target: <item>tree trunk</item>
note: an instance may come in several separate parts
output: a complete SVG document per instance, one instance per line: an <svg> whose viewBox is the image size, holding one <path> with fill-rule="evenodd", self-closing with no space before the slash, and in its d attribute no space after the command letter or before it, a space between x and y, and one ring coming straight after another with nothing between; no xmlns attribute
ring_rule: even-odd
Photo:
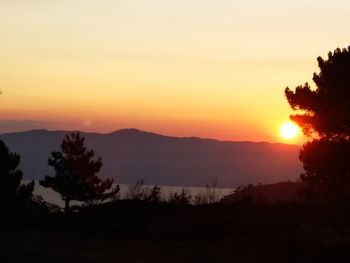
<svg viewBox="0 0 350 263"><path fill-rule="evenodd" d="M69 214L70 212L70 207L69 202L70 204L70 199L66 199L65 202L65 207L64 208L65 214Z"/></svg>

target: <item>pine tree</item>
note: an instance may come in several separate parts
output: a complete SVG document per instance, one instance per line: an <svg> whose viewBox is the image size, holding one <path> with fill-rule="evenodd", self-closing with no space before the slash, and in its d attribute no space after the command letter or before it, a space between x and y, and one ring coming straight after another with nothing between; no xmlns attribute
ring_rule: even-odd
<svg viewBox="0 0 350 263"><path fill-rule="evenodd" d="M91 203L98 201L102 201L112 197L118 193L119 187L113 187L113 180L111 179L102 180L96 175L100 170L102 166L102 162L101 158L94 160L95 155L93 150L88 150L85 145L85 139L78 133L73 133L66 135L61 145L61 151L55 151L51 153L51 157L47 163L55 169L55 176L45 176L44 180L40 181L41 185L47 188L51 188L60 194L65 204L65 213L71 212L70 203L73 200L82 202Z"/></svg>
<svg viewBox="0 0 350 263"><path fill-rule="evenodd" d="M22 171L18 169L20 162L20 157L17 153L10 152L8 148L3 141L0 141L0 201L3 208L10 208L14 206L20 202L31 198L34 187L34 181L26 185L22 185L21 182L23 176Z"/></svg>
<svg viewBox="0 0 350 263"><path fill-rule="evenodd" d="M313 195L338 200L347 200L350 196L350 47L346 49L337 49L333 52L328 52L328 59L318 58L319 73L314 73L313 80L317 88L312 89L308 83L296 87L294 91L288 88L285 89L285 95L292 109L297 113L289 117L303 129L304 134L314 139L304 145L300 153L299 158L303 163L305 173L300 176L301 180L310 185Z"/></svg>

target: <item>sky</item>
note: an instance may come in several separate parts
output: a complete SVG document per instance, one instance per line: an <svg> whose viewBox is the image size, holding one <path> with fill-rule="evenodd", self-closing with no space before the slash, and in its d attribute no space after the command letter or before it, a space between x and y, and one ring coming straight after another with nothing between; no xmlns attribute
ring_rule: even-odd
<svg viewBox="0 0 350 263"><path fill-rule="evenodd" d="M122 128L135 128L175 136L196 136L238 141L243 140L277 142L287 142L279 135L279 128L292 112L284 96L285 87L295 87L306 82L312 83L312 73L318 71L316 57L327 57L328 51L349 46L350 2L338 0L329 1L293 0L248 0L244 1L224 0L98 0L0 0L0 90L0 132L7 132L41 128L90 131L107 133ZM303 137L299 137L288 143L298 143Z"/></svg>

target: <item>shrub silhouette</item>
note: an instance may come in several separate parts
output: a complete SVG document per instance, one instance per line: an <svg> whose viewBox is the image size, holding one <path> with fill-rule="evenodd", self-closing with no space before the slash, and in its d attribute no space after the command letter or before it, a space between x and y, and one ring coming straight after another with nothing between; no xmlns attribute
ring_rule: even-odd
<svg viewBox="0 0 350 263"><path fill-rule="evenodd" d="M151 188L151 189L147 186L144 185L144 179L139 179L141 180L137 180L134 184L130 185L129 186L127 191L125 195L125 199L130 200L138 201L155 202L159 202L162 200L161 197L161 189L160 187L156 185Z"/></svg>
<svg viewBox="0 0 350 263"><path fill-rule="evenodd" d="M60 194L65 203L65 213L71 212L70 203L73 200L89 203L99 202L115 196L119 191L119 186L113 187L113 179L102 180L96 176L102 166L102 162L101 158L94 160L94 151L86 148L84 144L84 138L78 133L72 133L65 136L61 146L61 151L55 151L51 153L52 157L48 160L48 164L55 169L55 176L45 176L44 180L39 181L41 185L47 188L51 188Z"/></svg>
<svg viewBox="0 0 350 263"><path fill-rule="evenodd" d="M23 176L22 171L17 168L20 162L20 157L17 153L10 152L8 148L2 140L0 140L0 196L0 200L2 207L7 209L12 208L17 205L22 201L27 200L31 198L34 187L34 181L26 185L20 184Z"/></svg>
<svg viewBox="0 0 350 263"><path fill-rule="evenodd" d="M161 188L159 186L155 185L156 186L153 186L151 190L147 195L145 198L146 201L151 202L157 203L161 201L162 200L161 197Z"/></svg>
<svg viewBox="0 0 350 263"><path fill-rule="evenodd" d="M184 189L182 189L180 193L174 192L176 193L170 193L168 198L168 202L174 204L183 205L187 205L191 204L192 199L192 195L190 194L188 190Z"/></svg>
<svg viewBox="0 0 350 263"><path fill-rule="evenodd" d="M318 74L314 73L313 80L316 85L316 89L312 89L308 83L299 86L293 91L286 87L285 94L288 101L293 110L297 111L297 114L289 116L294 121L302 128L305 135L315 139L311 142L306 143L300 153L299 157L303 164L306 172L301 175L301 180L311 185L315 193L321 194L331 197L337 197L350 194L350 164L349 160L350 150L350 47L347 49L336 49L333 53L329 52L327 61L318 56L318 64L320 71Z"/></svg>
<svg viewBox="0 0 350 263"><path fill-rule="evenodd" d="M144 187L144 181L143 179L139 179L141 180L137 180L134 184L129 185L128 189L125 195L125 199L132 200L136 200L141 201L139 200L144 200L147 195L148 189L145 185Z"/></svg>
<svg viewBox="0 0 350 263"><path fill-rule="evenodd" d="M220 201L221 193L221 192L218 188L218 178L215 176L210 178L209 182L205 184L205 189L198 193L194 198L194 203L197 205L207 204L211 204L216 203Z"/></svg>

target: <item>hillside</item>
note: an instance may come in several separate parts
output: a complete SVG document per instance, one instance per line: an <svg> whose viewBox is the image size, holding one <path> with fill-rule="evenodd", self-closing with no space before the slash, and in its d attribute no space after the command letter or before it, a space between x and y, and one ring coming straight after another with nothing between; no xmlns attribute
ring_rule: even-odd
<svg viewBox="0 0 350 263"><path fill-rule="evenodd" d="M303 198L302 191L305 186L300 182L278 182L278 183L262 185L250 185L241 189L237 189L235 192L224 197L221 202L224 203L238 203L247 201L249 202L267 204L289 203L298 202L302 202Z"/></svg>
<svg viewBox="0 0 350 263"><path fill-rule="evenodd" d="M249 184L265 183L264 184L297 179L302 170L302 166L298 159L299 146L283 144L275 144L259 142L237 142L221 141L191 137L183 138L164 136L133 129L124 129L107 134L89 133L81 133L86 139L87 146L94 149L97 156L102 157L104 165L101 171L101 176L114 178L118 183L132 183L141 178L150 184L192 186L202 186L213 176L218 176L220 187L236 187ZM32 131L4 134L0 135L0 139L4 140L7 145L22 156L21 169L23 170L25 179L41 179L44 175L54 173L47 163L51 151L60 149L60 144L67 131L61 131L32 130Z"/></svg>

